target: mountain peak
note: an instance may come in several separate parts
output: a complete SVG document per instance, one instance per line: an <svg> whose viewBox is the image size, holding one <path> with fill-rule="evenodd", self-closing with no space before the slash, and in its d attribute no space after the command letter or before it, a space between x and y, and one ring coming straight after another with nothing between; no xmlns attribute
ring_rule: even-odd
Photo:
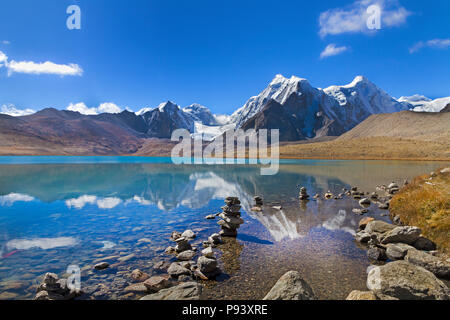
<svg viewBox="0 0 450 320"><path fill-rule="evenodd" d="M284 83L291 83L293 84L301 82L308 82L308 80L304 78L301 78L296 76L292 76L289 78L284 77L282 74L277 74L270 84L271 86L274 85Z"/></svg>
<svg viewBox="0 0 450 320"><path fill-rule="evenodd" d="M174 103L170 101L166 101L168 102L161 103L158 107L159 111L162 112L163 112L167 110L169 111L180 110L180 107Z"/></svg>

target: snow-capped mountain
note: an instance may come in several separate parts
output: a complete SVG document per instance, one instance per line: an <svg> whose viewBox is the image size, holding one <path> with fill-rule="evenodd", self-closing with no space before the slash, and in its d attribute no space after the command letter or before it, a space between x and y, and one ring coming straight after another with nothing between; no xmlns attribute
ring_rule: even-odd
<svg viewBox="0 0 450 320"><path fill-rule="evenodd" d="M283 140L305 139L329 135L339 135L351 129L372 114L381 113L390 113L407 109L402 105L367 79L361 76L356 77L350 84L343 86L333 86L323 90L312 87L306 79L296 77L286 78L281 75L277 75L265 90L257 96L253 97L241 108L232 115L232 121L236 123L236 128L251 129L269 129L276 128L277 124L271 119L276 117L279 124L283 124Z"/></svg>
<svg viewBox="0 0 450 320"><path fill-rule="evenodd" d="M450 97L441 98L433 100L421 95L416 94L412 96L402 96L397 100L407 108L417 112L439 112L447 106L450 102Z"/></svg>
<svg viewBox="0 0 450 320"><path fill-rule="evenodd" d="M206 107L196 103L195 103L182 109L185 114L186 113L191 116L192 120L198 122L199 122L205 125L212 126L219 125L218 121L216 119L210 110Z"/></svg>

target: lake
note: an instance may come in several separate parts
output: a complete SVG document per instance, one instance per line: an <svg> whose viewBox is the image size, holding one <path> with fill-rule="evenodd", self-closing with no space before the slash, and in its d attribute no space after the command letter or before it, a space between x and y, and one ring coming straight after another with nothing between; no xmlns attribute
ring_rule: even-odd
<svg viewBox="0 0 450 320"><path fill-rule="evenodd" d="M64 276L68 265L78 265L82 271L82 289L86 292L85 299L136 299L140 297L123 291L130 284L129 273L137 268L149 274L157 274L153 267L159 261L175 261L174 257L164 253L165 248L174 244L170 239L171 232L191 229L197 233L197 238L192 243L201 249L201 242L220 230L216 220L206 220L205 216L219 212L226 196L238 196L242 203L242 218L246 221L239 230L238 239L228 238L216 249L223 274L214 281L201 282L205 285L203 299L262 299L281 275L290 270L298 270L320 299L344 299L351 290L365 290L366 271L370 264L363 249L358 247L353 238L361 217L351 211L360 205L352 199L310 201L302 204L298 199L299 188L304 185L311 196L329 191L336 194L353 185L366 192L374 192L377 185L388 184L393 181L400 183L417 175L430 172L446 164L438 162L291 160L281 161L279 174L272 176L261 176L258 165L174 165L166 158L110 157L0 157L0 299L33 299L37 285L47 271ZM263 212L251 212L254 195L262 196L265 204ZM372 205L366 215L385 220L388 212ZM112 267L101 272L92 269L99 261L108 261ZM281 211L272 207L282 205Z"/></svg>

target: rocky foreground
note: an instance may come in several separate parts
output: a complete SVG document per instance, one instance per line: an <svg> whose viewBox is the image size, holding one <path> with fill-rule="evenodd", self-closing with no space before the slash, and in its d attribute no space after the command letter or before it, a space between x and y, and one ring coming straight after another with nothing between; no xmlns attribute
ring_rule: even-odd
<svg viewBox="0 0 450 320"><path fill-rule="evenodd" d="M400 216L391 214L392 223L376 220L372 217L361 218L355 237L355 242L366 251L371 264L368 271L367 284L367 291L351 291L346 300L450 300L450 291L444 281L450 279L450 261L431 239L424 236L421 228L411 225L405 225ZM202 283L212 280L222 273L216 253L214 249L221 246L223 242L222 237L236 237L240 226L245 221L241 218L239 198L227 197L220 213L205 217L211 220L219 218L218 224L221 229L219 233L215 233L202 242L202 250L190 243L197 236L193 231L187 230L182 233L172 232L171 239L176 245L166 248L166 254L175 256L176 262L161 262L154 267L162 273L152 277L136 268L130 276L135 282L124 290L138 294L142 300L199 300L202 296ZM372 204L376 204L381 210L389 209L392 198L401 191L400 186L393 181L390 185L377 186L377 192L370 193L360 191L356 186L335 195L330 191L310 197L305 187L300 188L299 201L304 204L312 199L316 200L322 198L326 201L338 201L346 196L354 199L358 206L352 210L355 215L367 214ZM313 290L298 271L293 270L284 274L266 295L263 300L313 300L318 299ZM37 291L35 300L70 300L80 296L84 293L70 288L66 279L59 279L56 275L47 273ZM263 210L263 199L257 196L252 211L259 212ZM100 262L93 267L97 270L104 270L109 268L108 262ZM407 180L404 185L410 185Z"/></svg>

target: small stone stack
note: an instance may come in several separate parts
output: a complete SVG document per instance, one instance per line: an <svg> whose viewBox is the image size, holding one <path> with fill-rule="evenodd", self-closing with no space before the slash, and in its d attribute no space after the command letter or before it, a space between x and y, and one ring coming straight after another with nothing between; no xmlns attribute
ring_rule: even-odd
<svg viewBox="0 0 450 320"><path fill-rule="evenodd" d="M198 259L197 263L198 271L200 271L200 278L202 278L201 275L204 275L206 278L211 279L220 274L221 270L218 268L218 264L217 259L211 247L205 248L207 249L202 250L202 256Z"/></svg>
<svg viewBox="0 0 450 320"><path fill-rule="evenodd" d="M59 279L57 275L53 273L46 273L44 277L43 281L39 286L36 291L36 295L34 300L70 300L76 298L84 293L79 290L69 288L68 284L66 279Z"/></svg>
<svg viewBox="0 0 450 320"><path fill-rule="evenodd" d="M307 189L304 187L303 186L300 190L299 199L303 201L309 200L309 196L310 197L307 193Z"/></svg>
<svg viewBox="0 0 450 320"><path fill-rule="evenodd" d="M226 205L222 207L223 212L218 215L222 219L218 223L221 227L222 230L218 233L222 236L231 237L237 237L237 230L244 222L241 216L240 211L241 207L240 203L241 203L237 197L227 197L225 201Z"/></svg>
<svg viewBox="0 0 450 320"><path fill-rule="evenodd" d="M255 196L254 199L255 202L255 206L259 207L263 206L263 199L259 196Z"/></svg>

